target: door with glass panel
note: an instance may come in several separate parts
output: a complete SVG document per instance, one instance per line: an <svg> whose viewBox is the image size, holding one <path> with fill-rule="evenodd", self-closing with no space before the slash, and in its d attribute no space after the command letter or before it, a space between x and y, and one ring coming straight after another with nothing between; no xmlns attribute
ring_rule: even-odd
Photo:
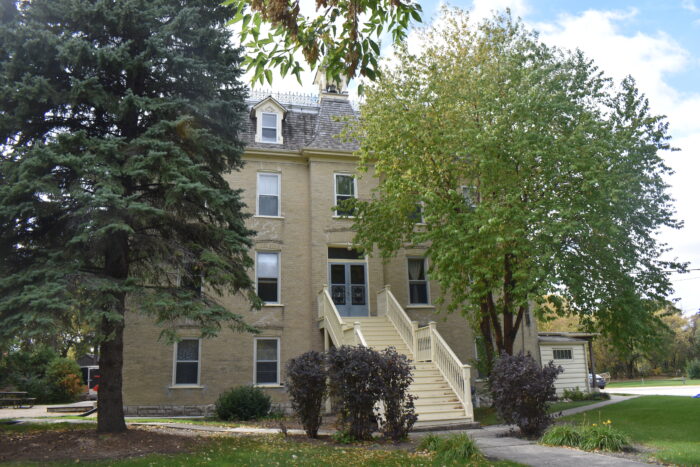
<svg viewBox="0 0 700 467"><path fill-rule="evenodd" d="M368 316L366 263L345 263L331 262L329 265L330 292L334 303L340 315L346 317L357 317Z"/></svg>

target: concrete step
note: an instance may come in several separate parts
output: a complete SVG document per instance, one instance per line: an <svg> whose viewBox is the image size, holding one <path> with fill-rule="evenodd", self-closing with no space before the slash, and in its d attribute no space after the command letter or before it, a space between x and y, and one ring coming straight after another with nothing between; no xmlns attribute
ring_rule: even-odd
<svg viewBox="0 0 700 467"><path fill-rule="evenodd" d="M424 412L418 413L418 421L424 421L447 420L468 420L465 415L465 411L461 409L459 410L450 409L448 410L437 410L428 412Z"/></svg>
<svg viewBox="0 0 700 467"><path fill-rule="evenodd" d="M409 386L412 390L416 391L429 390L433 390L442 389L448 391L452 391L451 387L448 384L444 379L440 379L442 380L428 381L429 382L423 381L415 381Z"/></svg>
<svg viewBox="0 0 700 467"><path fill-rule="evenodd" d="M415 404L416 413L420 414L435 413L458 413L464 416L464 411L461 404L457 403L445 404L423 405L419 405L417 400Z"/></svg>
<svg viewBox="0 0 700 467"><path fill-rule="evenodd" d="M416 405L427 405L450 404L460 404L459 399L452 394L421 395L411 393L416 399Z"/></svg>
<svg viewBox="0 0 700 467"><path fill-rule="evenodd" d="M451 419L421 420L418 420L413 427L414 432L428 431L459 430L480 428L480 424L464 417L465 418Z"/></svg>

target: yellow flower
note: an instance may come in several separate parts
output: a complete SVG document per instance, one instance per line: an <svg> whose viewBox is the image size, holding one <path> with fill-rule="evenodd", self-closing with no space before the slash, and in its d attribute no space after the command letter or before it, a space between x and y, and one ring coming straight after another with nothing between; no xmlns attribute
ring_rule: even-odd
<svg viewBox="0 0 700 467"><path fill-rule="evenodd" d="M597 426L597 424L592 424L592 426Z"/></svg>

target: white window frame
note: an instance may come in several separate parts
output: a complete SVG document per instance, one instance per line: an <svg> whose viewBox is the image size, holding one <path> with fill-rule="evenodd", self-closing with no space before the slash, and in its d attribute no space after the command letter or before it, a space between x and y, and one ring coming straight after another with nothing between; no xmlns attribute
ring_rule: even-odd
<svg viewBox="0 0 700 467"><path fill-rule="evenodd" d="M353 182L353 193L352 197L356 199L358 198L357 179L354 173L340 172L335 172L333 175L334 188L333 197L334 206L338 205L338 194L337 190L338 186L337 180L338 176L348 176L352 178ZM334 210L334 217L342 218L341 217L353 218L356 216L350 215L344 215L338 214L338 210ZM342 194L340 196L346 196L348 195Z"/></svg>
<svg viewBox="0 0 700 467"><path fill-rule="evenodd" d="M423 257L415 256L406 256L406 267L408 290L408 302L409 306L430 306L431 304L430 284L428 276L428 269L427 258ZM416 283L423 282L425 283L426 291L426 303L415 303L411 302L411 296L410 287L412 282ZM411 260L423 260L424 279L423 281L415 280L410 280L410 264L409 266Z"/></svg>
<svg viewBox="0 0 700 467"><path fill-rule="evenodd" d="M281 255L281 251L261 250L257 250L255 256L255 284L256 294L258 291L258 254L275 254L277 257L277 302L269 302L263 301L264 305L282 305L281 296Z"/></svg>
<svg viewBox="0 0 700 467"><path fill-rule="evenodd" d="M276 172L257 172L256 189L256 216L259 217L277 218L281 217L281 174ZM268 194L260 193L260 176L275 176L277 179L277 215L261 214L260 211L260 196L273 196Z"/></svg>
<svg viewBox="0 0 700 467"><path fill-rule="evenodd" d="M191 338L183 338L178 342L173 345L173 357L172 380L172 386L180 388L187 387L200 387L201 379L202 346L202 342L200 338ZM193 362L193 360L178 360L177 353L178 345L184 340L196 340L198 343L198 351L197 370L197 383L176 383L177 369L177 362Z"/></svg>
<svg viewBox="0 0 700 467"><path fill-rule="evenodd" d="M280 114L276 112L268 112L264 111L260 113L260 142L267 143L277 144L280 140ZM275 138L265 138L263 133L263 129L273 129L273 127L268 126L264 126L264 115L273 115L275 118L275 124L274 128L275 132Z"/></svg>
<svg viewBox="0 0 700 467"><path fill-rule="evenodd" d="M553 348L552 350L552 354L553 360L572 360L574 359L574 355L573 348ZM565 352L568 351L572 357L568 358L560 358L562 357L557 358L555 355L556 350L557 351L561 351Z"/></svg>
<svg viewBox="0 0 700 467"><path fill-rule="evenodd" d="M274 387L281 386L281 374L280 376L281 368L281 341L280 337L254 337L253 374L253 380L255 386L266 387ZM275 340L277 344L277 373L276 377L277 381L274 383L257 383L257 365L258 361L257 354L257 342L261 340ZM270 360L264 360L264 362L270 362Z"/></svg>

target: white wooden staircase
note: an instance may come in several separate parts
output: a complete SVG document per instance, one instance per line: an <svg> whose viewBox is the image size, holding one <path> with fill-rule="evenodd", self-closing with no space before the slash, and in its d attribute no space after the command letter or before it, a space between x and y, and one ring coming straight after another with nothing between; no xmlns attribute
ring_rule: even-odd
<svg viewBox="0 0 700 467"><path fill-rule="evenodd" d="M470 367L461 363L436 330L435 323L419 329L417 322L411 321L408 316L395 299L388 286L378 294L378 317L344 318L339 315L326 288L321 291L318 298L320 327L324 330L328 340L336 346L345 345L364 345L380 351L390 346L413 361L415 368L410 392L416 397L415 403L418 419L414 429L444 428L468 425L473 424L473 410L471 401L470 378Z"/></svg>

